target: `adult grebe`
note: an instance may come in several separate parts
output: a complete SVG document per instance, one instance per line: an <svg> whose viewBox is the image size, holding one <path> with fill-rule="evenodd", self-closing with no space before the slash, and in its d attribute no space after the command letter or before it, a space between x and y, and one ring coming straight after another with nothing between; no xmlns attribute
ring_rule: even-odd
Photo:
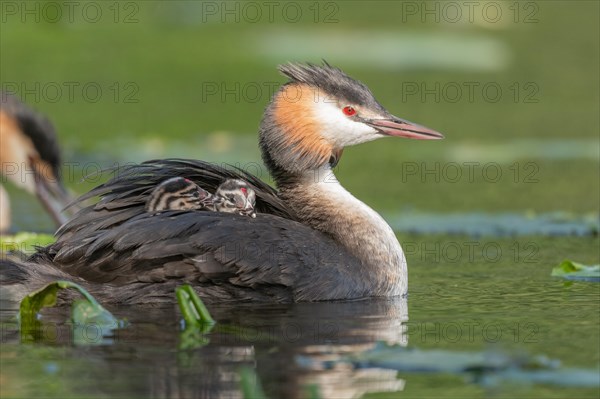
<svg viewBox="0 0 600 399"><path fill-rule="evenodd" d="M30 261L38 264L1 269L5 285L27 281L25 288L34 289L50 279L63 278L75 279L105 301L117 303L153 303L174 301L173 288L182 283L192 284L203 299L210 302L257 300L282 302L336 300L403 295L407 293L407 269L404 254L392 230L376 212L354 197L339 184L331 170L338 163L344 147L390 136L424 139L441 139L442 134L393 116L377 102L367 87L331 66L289 64L280 67L280 71L291 80L276 92L266 110L260 126L260 143L263 159L278 186L279 192L244 171L188 160L157 160L123 168L115 178L84 195L81 200L102 196L97 203L83 209L57 232L57 242L39 251ZM256 193L257 219L224 213L172 211L151 215L144 210L147 197L161 181L174 176L184 176L210 192L228 178L246 180Z"/></svg>
<svg viewBox="0 0 600 399"><path fill-rule="evenodd" d="M61 161L60 150L54 128L50 121L44 116L34 111L13 95L5 92L0 92L0 161L3 177L29 192L36 195L58 226L67 220L59 213L71 200L61 182L60 165ZM6 231L10 226L10 208L8 195L0 183L0 232Z"/></svg>

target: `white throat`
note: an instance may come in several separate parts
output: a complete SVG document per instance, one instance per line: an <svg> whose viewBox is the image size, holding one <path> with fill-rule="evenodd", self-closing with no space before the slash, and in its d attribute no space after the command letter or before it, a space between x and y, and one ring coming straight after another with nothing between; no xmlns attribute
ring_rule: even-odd
<svg viewBox="0 0 600 399"><path fill-rule="evenodd" d="M314 228L330 235L337 241L343 245L354 255L375 272L380 272L386 275L388 279L382 279L381 290L386 292L390 295L404 295L407 290L407 271L404 253L392 229L379 214L364 203L356 198L341 186L328 164L314 172L307 172L298 183L296 187L288 189L282 187L282 194L304 222Z"/></svg>

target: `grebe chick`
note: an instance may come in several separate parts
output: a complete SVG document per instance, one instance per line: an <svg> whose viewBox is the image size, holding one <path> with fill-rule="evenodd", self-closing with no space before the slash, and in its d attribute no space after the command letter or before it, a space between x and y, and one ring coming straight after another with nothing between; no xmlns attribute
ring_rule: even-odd
<svg viewBox="0 0 600 399"><path fill-rule="evenodd" d="M237 213L244 216L257 217L254 209L256 202L256 193L246 182L240 179L228 179L218 187L214 197L215 210L220 212Z"/></svg>
<svg viewBox="0 0 600 399"><path fill-rule="evenodd" d="M171 210L187 210L214 209L213 202L213 195L208 192L187 178L179 177L173 177L159 184L152 192L146 203L146 211L150 213L156 213Z"/></svg>

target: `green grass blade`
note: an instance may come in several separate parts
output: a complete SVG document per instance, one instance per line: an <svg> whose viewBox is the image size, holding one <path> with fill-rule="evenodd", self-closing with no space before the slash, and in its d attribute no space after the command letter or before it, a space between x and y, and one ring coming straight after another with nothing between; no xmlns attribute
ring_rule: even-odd
<svg viewBox="0 0 600 399"><path fill-rule="evenodd" d="M176 288L176 295L179 307L185 322L185 329L180 334L179 350L183 350L194 349L205 345L209 343L208 339L204 334L210 332L216 323L201 300L190 285L184 285Z"/></svg>
<svg viewBox="0 0 600 399"><path fill-rule="evenodd" d="M192 326L192 325L196 326L207 325L211 326L215 324L215 322L208 310L191 286L187 285L183 285L176 289L176 294L181 312L187 325Z"/></svg>

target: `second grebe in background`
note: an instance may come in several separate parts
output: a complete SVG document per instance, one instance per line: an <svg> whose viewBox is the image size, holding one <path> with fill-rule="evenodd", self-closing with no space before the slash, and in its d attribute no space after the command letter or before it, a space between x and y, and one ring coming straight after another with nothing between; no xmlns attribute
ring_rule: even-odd
<svg viewBox="0 0 600 399"><path fill-rule="evenodd" d="M13 95L0 91L0 163L2 167L2 177L37 197L58 226L67 220L60 212L71 200L62 182L60 170L61 164L61 154L55 130L49 119L33 110ZM4 188L0 183L0 232L7 231L11 224L10 201Z"/></svg>

